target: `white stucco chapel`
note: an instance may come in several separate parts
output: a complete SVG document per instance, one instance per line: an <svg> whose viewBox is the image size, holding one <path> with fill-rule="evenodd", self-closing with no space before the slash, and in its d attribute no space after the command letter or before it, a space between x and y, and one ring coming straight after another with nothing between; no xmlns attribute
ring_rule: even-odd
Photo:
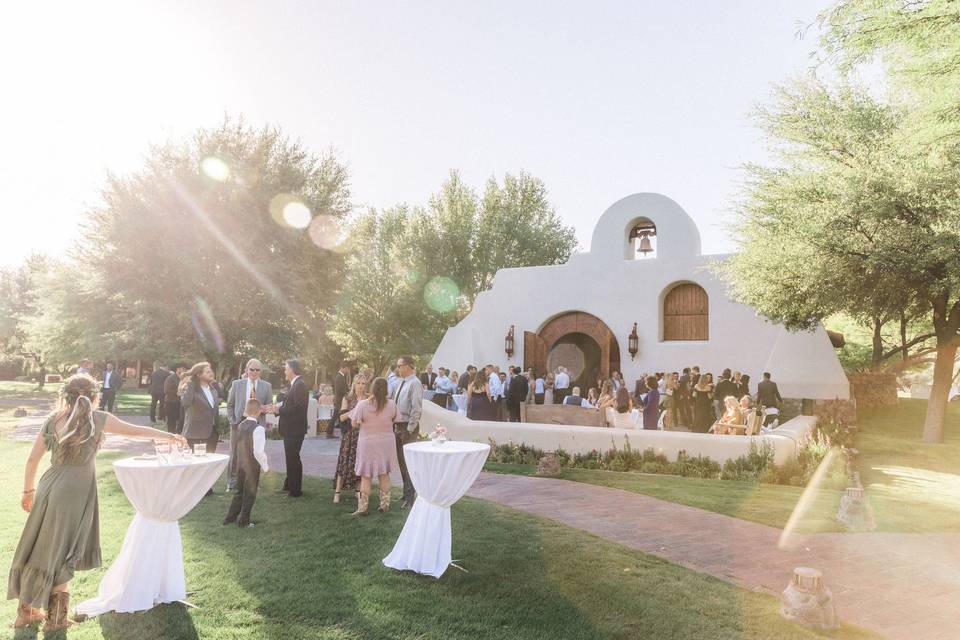
<svg viewBox="0 0 960 640"><path fill-rule="evenodd" d="M433 358L433 365L462 370L469 364L521 365L541 373L565 364L574 380L584 383L620 370L630 387L641 373L669 372L696 365L717 375L726 367L750 375L755 386L764 371L770 371L784 397L816 400L850 399L849 384L825 329L819 326L811 332L792 332L727 297L726 286L708 266L726 255L702 255L700 233L692 218L674 200L657 193L635 193L614 203L600 216L593 233L589 252L575 254L564 264L499 270L490 289L479 295L470 314L446 333ZM505 335L513 328L516 348L509 358L505 349Z"/></svg>

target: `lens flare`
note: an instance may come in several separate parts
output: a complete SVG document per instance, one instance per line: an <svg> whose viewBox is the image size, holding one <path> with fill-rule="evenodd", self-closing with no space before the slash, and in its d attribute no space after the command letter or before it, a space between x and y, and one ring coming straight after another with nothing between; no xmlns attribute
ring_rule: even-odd
<svg viewBox="0 0 960 640"><path fill-rule="evenodd" d="M432 310L439 313L446 313L456 308L460 294L459 288L454 281L447 277L441 276L436 276L430 279L424 289L424 299L428 307Z"/></svg>
<svg viewBox="0 0 960 640"><path fill-rule="evenodd" d="M201 341L204 345L213 346L219 354L224 352L224 341L219 326L208 303L202 298L198 296L194 298L194 308L190 311L191 321Z"/></svg>
<svg viewBox="0 0 960 640"><path fill-rule="evenodd" d="M280 193L272 198L268 206L271 216L277 224L286 227L291 227L303 230L309 226L312 216L310 209L303 202L299 197L290 193Z"/></svg>
<svg viewBox="0 0 960 640"><path fill-rule="evenodd" d="M308 234L311 240L317 247L328 250L340 252L347 252L349 242L349 234L345 226L341 224L340 220L332 216L321 214L314 217L309 223Z"/></svg>
<svg viewBox="0 0 960 640"><path fill-rule="evenodd" d="M283 211L283 216L284 220L289 226L300 229L306 229L310 224L312 216L309 208L301 202L291 202L284 206Z"/></svg>
<svg viewBox="0 0 960 640"><path fill-rule="evenodd" d="M201 163L201 170L207 177L220 182L226 181L230 176L230 168L222 159L212 156L203 159Z"/></svg>

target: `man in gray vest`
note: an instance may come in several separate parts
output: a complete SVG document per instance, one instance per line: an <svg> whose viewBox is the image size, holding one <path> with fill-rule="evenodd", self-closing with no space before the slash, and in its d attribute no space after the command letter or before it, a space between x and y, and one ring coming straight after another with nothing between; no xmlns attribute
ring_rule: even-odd
<svg viewBox="0 0 960 640"><path fill-rule="evenodd" d="M231 457L237 459L236 491L223 524L227 525L236 522L240 528L254 527L250 519L251 510L257 495L260 473L269 471L267 457L265 451L265 428L259 421L262 416L260 402L254 398L245 401L244 418L236 427L236 436Z"/></svg>
<svg viewBox="0 0 960 640"><path fill-rule="evenodd" d="M392 397L397 406L397 413L394 425L394 430L396 441L397 456L403 481L403 502L400 508L408 508L412 505L416 495L405 462L403 448L405 444L417 441L419 436L419 424L422 408L423 386L414 369L412 357L408 356L401 356L396 363L397 385Z"/></svg>
<svg viewBox="0 0 960 640"><path fill-rule="evenodd" d="M228 465L227 482L227 492L234 490L238 463L235 453L238 424L244 420L246 401L254 398L263 406L272 403L272 384L261 378L263 366L261 362L255 358L249 360L246 366L244 377L238 379L233 382L228 393L227 414L230 425L230 460ZM266 413L260 413L257 418L260 425L266 427Z"/></svg>

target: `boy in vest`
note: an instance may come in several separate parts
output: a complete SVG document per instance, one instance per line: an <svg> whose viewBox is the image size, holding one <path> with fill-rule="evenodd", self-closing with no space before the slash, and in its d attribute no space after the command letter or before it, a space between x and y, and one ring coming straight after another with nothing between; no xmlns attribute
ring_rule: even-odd
<svg viewBox="0 0 960 640"><path fill-rule="evenodd" d="M257 399L250 399L245 403L244 420L237 425L237 472L234 496L223 524L227 525L236 522L239 527L253 527L250 517L251 510L257 495L260 473L269 471L267 457L265 453L265 429L258 422L261 404Z"/></svg>

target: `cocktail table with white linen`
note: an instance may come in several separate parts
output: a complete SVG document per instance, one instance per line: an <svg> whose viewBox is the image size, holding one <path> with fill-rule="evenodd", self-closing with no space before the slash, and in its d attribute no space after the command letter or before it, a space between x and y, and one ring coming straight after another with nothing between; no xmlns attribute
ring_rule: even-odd
<svg viewBox="0 0 960 640"><path fill-rule="evenodd" d="M102 579L96 598L82 602L76 608L78 613L92 617L109 611L125 613L150 609L156 604L185 600L186 594L181 537L178 523L203 497L224 471L230 457L222 454L209 455L188 457L175 463L164 463L156 459L128 458L113 463L114 471L124 492L137 511L127 531L119 554Z"/></svg>
<svg viewBox="0 0 960 640"><path fill-rule="evenodd" d="M452 561L451 549L452 543L450 508L473 484L488 457L489 445L480 443L448 441L442 444L420 442L404 445L404 455L408 471L417 493L417 497L393 550L383 561L385 566L400 570L410 570L440 578Z"/></svg>

